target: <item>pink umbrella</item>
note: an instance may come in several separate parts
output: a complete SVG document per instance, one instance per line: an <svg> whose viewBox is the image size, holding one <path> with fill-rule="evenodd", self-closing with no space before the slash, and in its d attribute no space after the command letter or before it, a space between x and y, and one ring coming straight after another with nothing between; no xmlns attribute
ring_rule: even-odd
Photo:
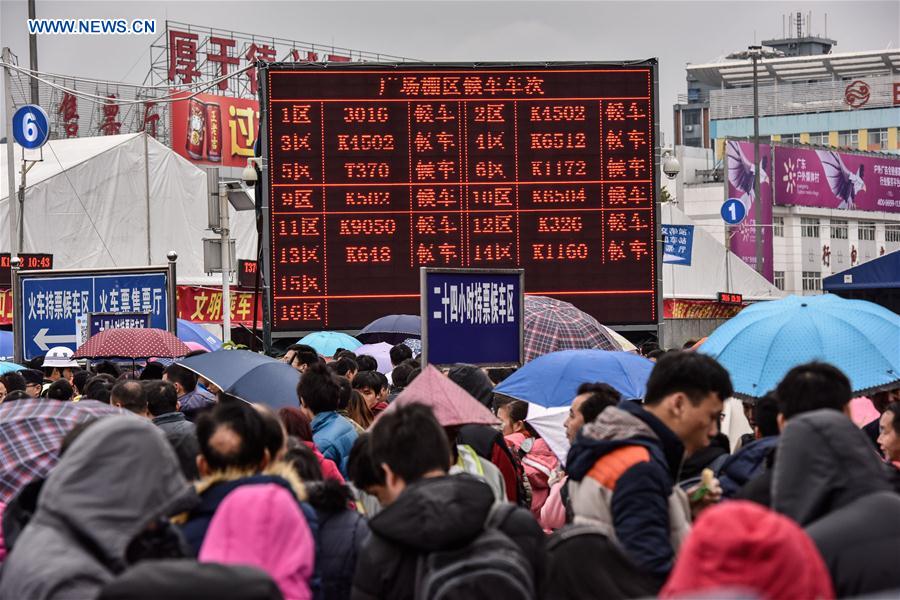
<svg viewBox="0 0 900 600"><path fill-rule="evenodd" d="M469 424L482 424L493 425L499 422L486 407L432 366L428 364L409 386L405 388L384 412L389 412L400 406L417 403L431 407L438 422L445 427Z"/></svg>

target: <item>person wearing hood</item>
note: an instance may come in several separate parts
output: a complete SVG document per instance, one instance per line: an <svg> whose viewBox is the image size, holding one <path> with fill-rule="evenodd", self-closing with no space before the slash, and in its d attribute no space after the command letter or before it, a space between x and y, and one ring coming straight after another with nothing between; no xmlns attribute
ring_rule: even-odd
<svg viewBox="0 0 900 600"><path fill-rule="evenodd" d="M831 600L835 595L823 559L807 534L793 521L752 502L730 501L711 508L701 515L682 548L672 573L659 597L669 599L725 596L729 591L748 593L748 597L757 597L769 600Z"/></svg>
<svg viewBox="0 0 900 600"><path fill-rule="evenodd" d="M524 487L523 480L525 476L524 469L506 444L502 433L489 426L478 424L468 424L461 427L457 436L457 443L471 447L479 457L491 462L501 472L507 500L524 506L528 494ZM465 390L488 409L493 409L493 383L483 369L477 366L462 363L452 366L448 373L449 379Z"/></svg>
<svg viewBox="0 0 900 600"><path fill-rule="evenodd" d="M840 370L829 364L814 361L793 367L778 384L774 394L778 412L776 419L779 431L783 431L788 421L798 415L820 409L829 409L842 414L849 420L850 416L851 385L849 380ZM756 476L751 478L732 497L736 499L749 500L772 508L772 482L778 447L777 443L765 456L765 468L758 471Z"/></svg>
<svg viewBox="0 0 900 600"><path fill-rule="evenodd" d="M783 429L774 470L772 489L773 509L789 517L805 528L824 558L838 597L854 597L900 589L900 571L897 567L897 558L900 554L900 497L891 488L885 466L873 451L867 437L846 415L832 409L822 409L793 416Z"/></svg>
<svg viewBox="0 0 900 600"><path fill-rule="evenodd" d="M273 578L286 600L308 600L312 598L309 582L314 570L315 543L304 516L291 492L276 483L243 485L226 496L214 515L198 556L199 561L254 566L263 570Z"/></svg>
<svg viewBox="0 0 900 600"><path fill-rule="evenodd" d="M192 506L197 502L196 494L181 472L177 458L162 432L147 420L128 415L106 417L89 424L89 434L81 434L71 444L44 483L39 495L36 511L20 535L5 562L0 585L0 597L4 600L47 600L96 597L104 585L140 559L184 556L186 549L180 537L168 524L167 517Z"/></svg>
<svg viewBox="0 0 900 600"><path fill-rule="evenodd" d="M383 499L385 508L369 521L371 534L361 550L353 583L352 598L359 600L381 598L395 600L408 600L416 596L417 568L422 557L445 550L462 548L477 538L484 531L494 503L494 494L485 483L467 475L447 476L450 465L450 448L443 430L429 407L412 403L386 412L374 424L371 434L372 461L383 469L385 476ZM498 525L498 530L514 542L536 575L543 565L543 533L528 511L508 505L512 510Z"/></svg>
<svg viewBox="0 0 900 600"><path fill-rule="evenodd" d="M734 394L728 372L711 357L693 352L672 352L658 360L647 382L644 404L629 402L605 409L595 421L582 427L568 455L567 467L574 522L598 525L621 545L631 560L661 584L672 568L677 550L690 528L692 512L687 495L675 484L684 457L705 447L715 433L725 400ZM696 510L715 498L715 489L697 497Z"/></svg>

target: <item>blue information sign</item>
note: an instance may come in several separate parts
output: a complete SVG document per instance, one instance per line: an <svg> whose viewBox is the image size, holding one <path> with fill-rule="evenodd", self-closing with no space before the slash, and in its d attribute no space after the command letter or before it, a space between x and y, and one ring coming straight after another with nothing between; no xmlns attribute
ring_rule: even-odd
<svg viewBox="0 0 900 600"><path fill-rule="evenodd" d="M13 116L13 136L15 141L25 149L34 149L42 146L49 139L49 120L46 112L39 105L27 104L17 109Z"/></svg>
<svg viewBox="0 0 900 600"><path fill-rule="evenodd" d="M664 250L663 263L690 266L692 254L692 245L694 230L694 225L668 225L662 224L661 228L664 244Z"/></svg>
<svg viewBox="0 0 900 600"><path fill-rule="evenodd" d="M89 337L108 329L132 329L147 328L151 327L150 313L132 312L123 312L121 313L94 313L90 315L89 326Z"/></svg>
<svg viewBox="0 0 900 600"><path fill-rule="evenodd" d="M436 365L467 363L487 366L520 365L523 359L523 293L523 270L507 269L442 269L422 268L421 273L422 361Z"/></svg>
<svg viewBox="0 0 900 600"><path fill-rule="evenodd" d="M51 271L39 273L20 273L17 279L20 295L18 299L21 340L25 360L45 354L50 347L65 346L75 350L77 343L76 319L91 313L148 313L150 327L171 330L174 325L172 314L175 299L170 296L169 270L160 269L156 271L91 274L76 273L64 275Z"/></svg>
<svg viewBox="0 0 900 600"><path fill-rule="evenodd" d="M728 225L736 225L743 221L746 216L746 208L742 202L736 198L730 198L722 205L720 213L723 219Z"/></svg>

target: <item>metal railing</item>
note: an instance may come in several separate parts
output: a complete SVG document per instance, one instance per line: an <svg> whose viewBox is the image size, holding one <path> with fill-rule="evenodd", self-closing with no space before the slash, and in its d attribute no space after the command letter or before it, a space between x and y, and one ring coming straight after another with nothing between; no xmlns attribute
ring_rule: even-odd
<svg viewBox="0 0 900 600"><path fill-rule="evenodd" d="M889 76L860 78L868 87L868 100L854 108L850 106L845 98L845 93L851 81L784 82L759 88L759 104L760 116L846 111L893 106L893 86L900 81L900 76ZM753 91L752 87L710 91L710 118L714 120L753 117Z"/></svg>

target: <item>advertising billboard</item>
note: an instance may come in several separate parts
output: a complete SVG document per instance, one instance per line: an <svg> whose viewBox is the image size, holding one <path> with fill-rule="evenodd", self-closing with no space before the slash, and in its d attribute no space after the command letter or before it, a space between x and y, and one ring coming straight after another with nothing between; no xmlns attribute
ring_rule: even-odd
<svg viewBox="0 0 900 600"><path fill-rule="evenodd" d="M767 144L760 144L760 199L762 214L761 224L762 252L763 265L761 269L756 266L756 225L754 177L755 177L754 144L748 141L728 140L726 144L726 167L728 174L726 185L727 197L736 199L743 204L746 216L741 223L729 227L730 242L729 249L768 280L773 282L772 193L772 168L771 147Z"/></svg>
<svg viewBox="0 0 900 600"><path fill-rule="evenodd" d="M874 211L900 213L900 157L841 152L828 149L776 146L774 152L775 171L774 188L774 200L776 204L848 210Z"/></svg>

